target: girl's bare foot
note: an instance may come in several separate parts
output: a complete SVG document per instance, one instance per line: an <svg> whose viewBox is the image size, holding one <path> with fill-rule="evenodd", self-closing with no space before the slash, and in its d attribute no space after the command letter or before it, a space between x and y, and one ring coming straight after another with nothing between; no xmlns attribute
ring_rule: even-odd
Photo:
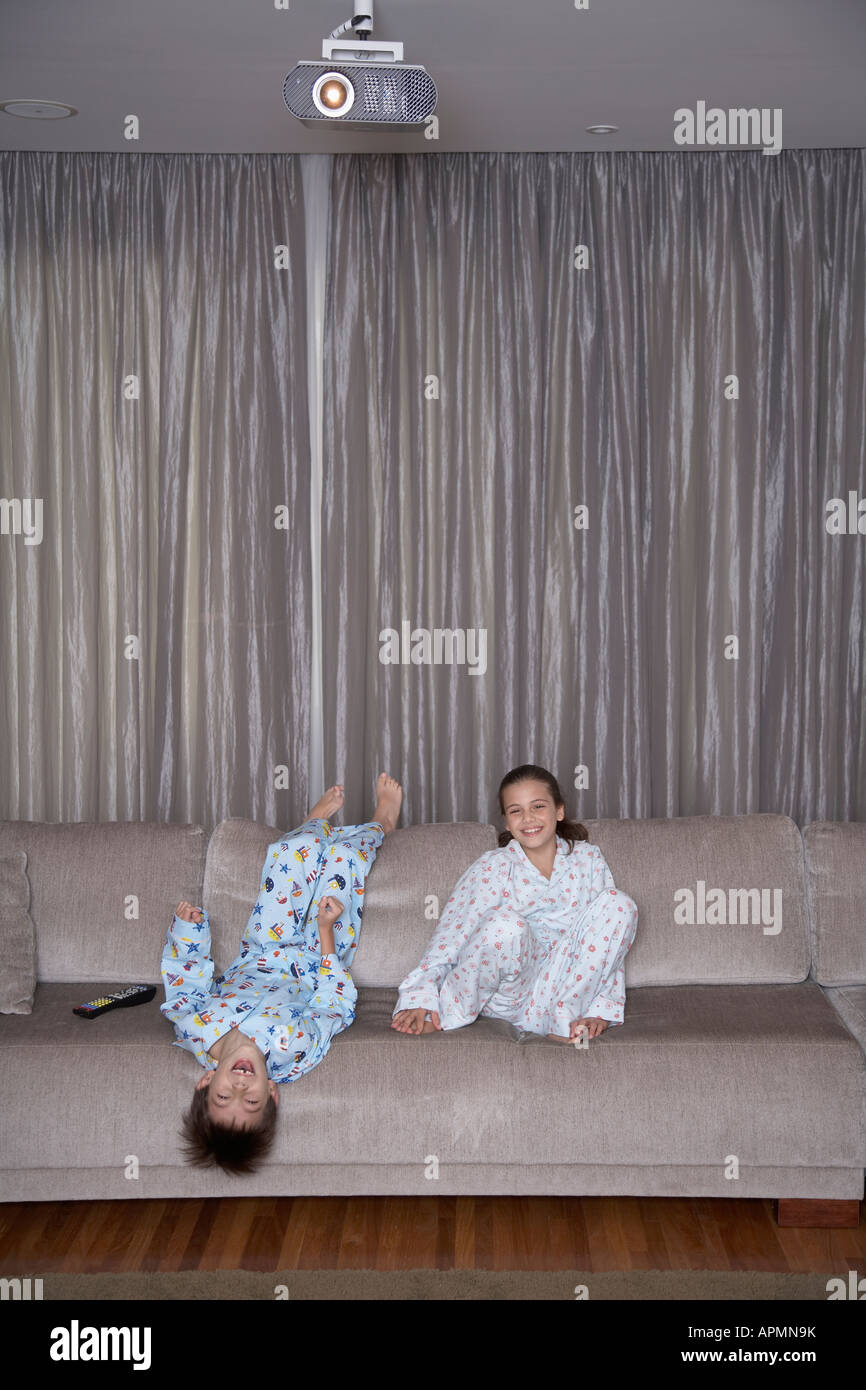
<svg viewBox="0 0 866 1390"><path fill-rule="evenodd" d="M422 1007L421 1008L401 1010L394 1016L391 1026L399 1031L418 1035L435 1031L442 1031L438 1013L431 1010L431 1020L426 1020L425 1015L429 1011Z"/></svg>
<svg viewBox="0 0 866 1390"><path fill-rule="evenodd" d="M380 824L386 834L392 832L396 827L402 801L402 787L394 778L383 772L377 777L377 802L371 821Z"/></svg>
<svg viewBox="0 0 866 1390"><path fill-rule="evenodd" d="M308 819L328 818L343 807L344 789L342 785L338 784L329 788L310 810Z"/></svg>

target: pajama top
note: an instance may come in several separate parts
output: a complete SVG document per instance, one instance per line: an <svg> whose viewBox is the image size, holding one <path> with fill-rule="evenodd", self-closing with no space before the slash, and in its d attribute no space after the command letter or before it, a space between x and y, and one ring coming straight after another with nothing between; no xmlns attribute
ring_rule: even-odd
<svg viewBox="0 0 866 1390"><path fill-rule="evenodd" d="M458 880L419 965L401 982L395 1011L419 1007L439 1013L442 1028L462 1026L480 1013L509 1020L524 1031L568 1035L568 1021L582 1017L599 1017L622 1024L625 998L624 957L634 938L638 909L631 898L618 890L600 848L587 842L575 842L569 853L569 843L557 835L553 870L548 881L513 837L505 846L483 853Z"/></svg>
<svg viewBox="0 0 866 1390"><path fill-rule="evenodd" d="M175 1025L176 1045L192 1053L206 1069L215 1070L217 1063L208 1053L218 1038L236 1026L255 1042L265 1058L268 1078L276 1082L293 1081L319 1063L329 1049L332 1037L354 1021L357 990L349 973L357 944L363 908L364 882L385 834L377 823L337 827L320 818L309 820L268 847L258 896L242 938L240 953L224 974L214 979L210 923L206 912L200 924L173 917L162 953L161 970L166 998L159 1011ZM317 917L319 902L327 894L342 900L346 909L332 925L336 952L330 956L321 954Z"/></svg>

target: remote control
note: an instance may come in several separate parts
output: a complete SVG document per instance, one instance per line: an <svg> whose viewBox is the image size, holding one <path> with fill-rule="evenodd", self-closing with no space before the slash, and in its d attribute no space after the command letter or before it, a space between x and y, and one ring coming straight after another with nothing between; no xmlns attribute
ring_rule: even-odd
<svg viewBox="0 0 866 1390"><path fill-rule="evenodd" d="M81 1006L73 1008L73 1013L86 1018L95 1018L116 1008L124 1008L148 1002L155 996L156 986L136 984L96 998Z"/></svg>

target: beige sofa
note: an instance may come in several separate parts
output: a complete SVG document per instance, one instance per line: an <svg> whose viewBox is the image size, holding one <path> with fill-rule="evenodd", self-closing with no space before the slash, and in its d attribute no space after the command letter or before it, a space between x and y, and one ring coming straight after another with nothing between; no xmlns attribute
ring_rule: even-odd
<svg viewBox="0 0 866 1390"><path fill-rule="evenodd" d="M31 1012L0 1014L0 1201L268 1194L641 1194L833 1199L862 1199L866 1145L866 825L817 823L800 832L786 816L763 815L585 822L620 885L639 905L638 935L626 960L626 1018L581 1049L518 1033L508 1023L483 1018L463 1029L411 1038L390 1028L398 983L417 962L458 876L497 840L494 826L471 823L412 826L387 836L368 878L364 919L353 970L359 993L356 1018L315 1070L282 1088L277 1142L267 1163L253 1176L239 1178L184 1166L176 1145L179 1119L202 1072L160 1013L159 957L177 901L203 902L211 917L216 975L233 959L258 889L265 849L282 831L238 818L223 821L209 839L200 826L128 823L82 824L0 823L0 926L6 946L28 923L35 934L37 984ZM153 1002L86 1022L71 1010L110 985L158 983ZM726 922L713 922L713 904L724 898ZM697 921L683 920L690 892ZM17 957L4 947L3 970Z"/></svg>

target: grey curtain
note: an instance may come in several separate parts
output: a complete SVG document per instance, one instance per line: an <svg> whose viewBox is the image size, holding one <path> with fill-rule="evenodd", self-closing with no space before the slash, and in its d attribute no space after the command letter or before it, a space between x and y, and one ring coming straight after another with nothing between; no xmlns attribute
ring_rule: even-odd
<svg viewBox="0 0 866 1390"><path fill-rule="evenodd" d="M384 767L405 785L405 822L499 818L496 794L501 777L518 762L540 762L557 775L571 813L588 818L777 812L796 819L866 819L865 535L827 532L827 503L866 498L864 150L792 150L771 158L755 153L335 155L324 356L323 633L325 764L362 800ZM387 629L400 634L400 664L385 663ZM486 632L486 669L472 638Z"/></svg>
<svg viewBox="0 0 866 1390"><path fill-rule="evenodd" d="M291 826L306 816L310 668L309 423L307 400L304 205L298 157L75 154L0 153L0 499L5 499L6 534L0 535L0 817L9 819L198 821L210 826L226 815L244 815ZM29 545L12 512L41 498L43 536Z"/></svg>
<svg viewBox="0 0 866 1390"><path fill-rule="evenodd" d="M322 346L324 467L320 533L310 453L307 347L318 357L317 306L305 301L305 271L326 246L306 232L300 157L0 153L0 818L64 820L159 819L213 823L230 814L295 825L321 790L306 774L318 757L309 714L323 698L324 781L346 783L348 821L369 814L377 771L390 770L405 784L404 822L497 818L496 787L511 765L533 759L556 772L573 813L585 817L776 811L807 819L866 819L863 621L866 535L827 532L828 500L866 497L864 150L761 153L344 155L333 157ZM43 501L41 541L28 545L23 527ZM387 628L406 664L385 664Z"/></svg>

